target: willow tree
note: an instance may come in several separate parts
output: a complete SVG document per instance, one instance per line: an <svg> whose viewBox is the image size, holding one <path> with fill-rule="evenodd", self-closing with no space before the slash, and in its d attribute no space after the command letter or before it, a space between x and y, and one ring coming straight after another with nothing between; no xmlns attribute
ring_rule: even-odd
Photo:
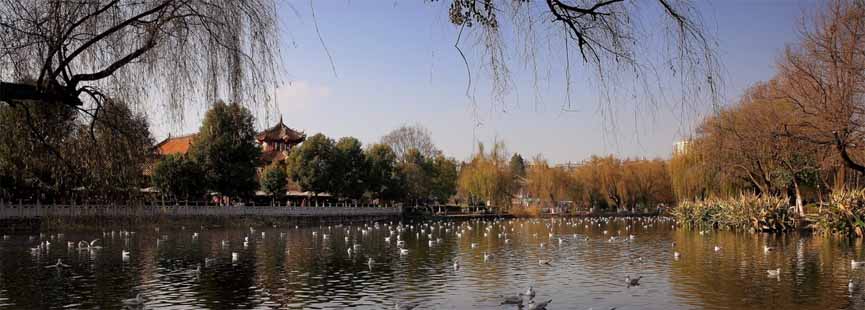
<svg viewBox="0 0 865 310"><path fill-rule="evenodd" d="M258 102L265 97L276 78L279 57L276 6L273 0L157 0L153 1L119 0L64 1L42 0L0 0L0 81L35 80L36 101L10 101L12 105L39 104L61 104L74 109L92 121L98 120L103 105L112 97L136 101L131 103L159 103L158 107L168 109L166 115L180 120L184 106L190 103L205 104L225 96L235 102Z"/></svg>
<svg viewBox="0 0 865 310"><path fill-rule="evenodd" d="M472 158L472 160L461 167L458 182L458 193L470 203L482 202L494 207L502 209L508 208L511 204L512 182L513 178L508 165L504 144L498 141L489 152L485 152L483 144L479 144L478 151Z"/></svg>
<svg viewBox="0 0 865 310"><path fill-rule="evenodd" d="M459 45L465 29L479 44L483 67L492 77L492 90L497 100L515 84L511 80L508 59L519 59L525 62L521 64L534 72L535 85L543 80L541 72L563 73L565 79L567 102L563 108L570 109L570 97L574 76L582 75L579 80L595 80L605 87L601 97L611 101L618 91L665 92L659 78L664 72L674 77L682 94L681 106L695 102L718 102L718 89L722 84L719 76L720 66L715 53L716 43L706 31L694 1L683 0L451 0L448 12L451 23L460 27L455 47L464 59L469 73L468 95L473 86L468 58ZM635 87L623 87L622 80L630 80ZM541 63L547 63L550 69L540 68ZM655 105L659 103L655 100L642 100ZM518 51L515 58L507 51Z"/></svg>

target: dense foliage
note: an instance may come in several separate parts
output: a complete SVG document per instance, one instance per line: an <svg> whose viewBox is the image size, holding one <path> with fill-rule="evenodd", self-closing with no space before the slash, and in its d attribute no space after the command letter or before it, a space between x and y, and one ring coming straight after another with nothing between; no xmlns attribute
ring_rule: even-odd
<svg viewBox="0 0 865 310"><path fill-rule="evenodd" d="M169 155L156 162L153 168L151 178L153 185L163 194L164 198L179 200L200 200L205 194L207 187L204 170L200 167L198 163L184 156L176 155Z"/></svg>
<svg viewBox="0 0 865 310"><path fill-rule="evenodd" d="M728 199L711 198L699 201L682 201L672 213L679 223L686 223L694 226L738 230L769 231L784 231L794 228L793 215L787 202L783 199L773 196L742 195L736 198Z"/></svg>
<svg viewBox="0 0 865 310"><path fill-rule="evenodd" d="M234 197L250 197L258 187L256 171L261 155L261 151L255 140L256 132L253 123L253 116L249 110L237 103L226 103L218 100L206 113L198 134L195 138L188 154L204 169L208 188L225 196Z"/></svg>
<svg viewBox="0 0 865 310"><path fill-rule="evenodd" d="M0 102L0 198L12 199L66 201L79 196L91 201L114 201L131 199L138 196L138 191L146 182L143 171L149 159L152 140L145 116L132 111L124 102L109 100L100 110L101 117L97 122L88 124L80 121L73 110L65 106L44 104L40 102L19 103L14 105Z"/></svg>

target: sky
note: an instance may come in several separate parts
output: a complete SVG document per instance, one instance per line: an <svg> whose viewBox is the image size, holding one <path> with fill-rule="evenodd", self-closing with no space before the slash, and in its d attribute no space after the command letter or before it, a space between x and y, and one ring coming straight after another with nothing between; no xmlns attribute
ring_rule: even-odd
<svg viewBox="0 0 865 310"><path fill-rule="evenodd" d="M569 98L564 76L560 69L564 62L552 53L539 53L540 71L527 68L515 46L509 46L506 60L511 73L511 86L503 97L492 96L490 77L477 39L467 34L460 45L469 63L470 74L454 45L460 29L448 22L447 9L450 1L363 1L330 0L326 1L288 1L280 4L283 70L282 85L274 89L272 107L254 111L259 129L272 125L282 116L286 124L310 135L321 132L332 138L354 136L366 144L377 143L387 132L404 124L418 124L429 129L435 144L446 154L460 160L468 159L479 142L503 141L509 151L532 157L539 154L554 163L579 162L594 154L644 158L669 157L675 142L689 136L701 116L714 110L711 101L689 103L689 108L681 108L676 85L663 79L658 81L664 95L634 91L614 94L615 99L604 99L602 88L583 69L576 68ZM721 104L731 104L749 85L773 77L776 62L786 45L796 41L803 14L815 11L818 2L806 0L726 0L722 1L696 1L706 30L718 43L717 50L724 86L721 92ZM196 131L206 107L200 107L188 112L180 123L161 118L159 113L150 113L153 134L158 139ZM540 36L538 46L552 46L550 37ZM659 106L648 107L634 102L661 101ZM579 67L582 63L572 61L570 65Z"/></svg>

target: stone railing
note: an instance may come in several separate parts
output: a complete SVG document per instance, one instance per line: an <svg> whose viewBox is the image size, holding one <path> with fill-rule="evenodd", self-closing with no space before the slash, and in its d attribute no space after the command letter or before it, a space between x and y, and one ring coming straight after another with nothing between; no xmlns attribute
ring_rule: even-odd
<svg viewBox="0 0 865 310"><path fill-rule="evenodd" d="M207 216L273 216L296 217L341 217L364 216L398 216L403 213L400 207L304 207L243 206L124 206L102 205L34 205L0 204L0 219L30 218L73 217L180 217Z"/></svg>

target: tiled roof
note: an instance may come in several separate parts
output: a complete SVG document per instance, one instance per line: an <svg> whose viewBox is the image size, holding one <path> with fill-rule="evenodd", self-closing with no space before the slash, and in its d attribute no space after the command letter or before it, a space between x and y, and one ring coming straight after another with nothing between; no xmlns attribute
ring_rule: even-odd
<svg viewBox="0 0 865 310"><path fill-rule="evenodd" d="M196 134L183 135L185 136L171 137L167 138L161 142L156 145L156 149L160 155L181 154L186 154L188 151L196 135Z"/></svg>
<svg viewBox="0 0 865 310"><path fill-rule="evenodd" d="M279 123L274 126L259 133L256 137L259 142L268 141L282 141L288 143L299 143L304 141L306 137L306 134L300 131L295 130L285 125L281 117L280 118Z"/></svg>

